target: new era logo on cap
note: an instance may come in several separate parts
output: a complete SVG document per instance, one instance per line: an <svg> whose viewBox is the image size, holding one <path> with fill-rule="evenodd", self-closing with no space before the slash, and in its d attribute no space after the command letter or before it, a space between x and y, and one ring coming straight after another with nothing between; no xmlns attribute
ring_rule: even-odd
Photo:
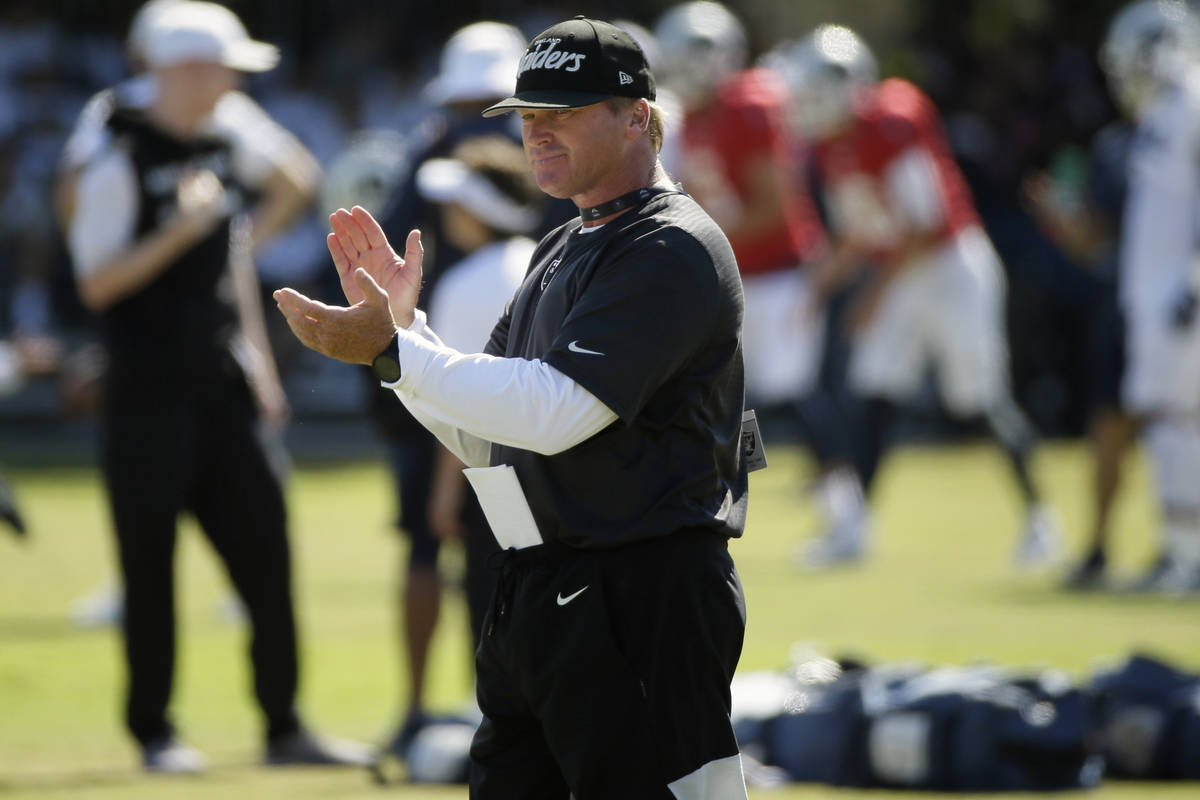
<svg viewBox="0 0 1200 800"><path fill-rule="evenodd" d="M609 23L580 16L552 26L533 39L521 60L517 75L517 86L514 95L486 109L482 114L490 116L520 108L562 109L589 105L614 97L655 98L655 83L642 50L628 33Z"/></svg>

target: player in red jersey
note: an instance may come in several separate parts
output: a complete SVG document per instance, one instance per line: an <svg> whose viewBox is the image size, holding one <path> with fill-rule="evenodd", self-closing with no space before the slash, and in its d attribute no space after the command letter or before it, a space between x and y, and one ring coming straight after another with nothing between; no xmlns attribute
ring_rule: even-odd
<svg viewBox="0 0 1200 800"><path fill-rule="evenodd" d="M676 177L724 230L735 252L743 282L746 309L743 336L748 402L766 410L799 416L823 473L818 488L832 540L841 545L836 552L810 552L805 560L812 566L855 559L863 553L867 523L861 485L851 465L850 444L838 435L838 415L829 398L818 390L817 378L823 347L824 314L809 314L811 289L806 266L823 259L828 243L801 173L800 148L788 122L788 88L775 72L762 68L746 68L747 46L743 25L724 5L704 0L680 4L666 11L653 30L663 56L663 84L675 93L684 112L679 139L680 157Z"/></svg>
<svg viewBox="0 0 1200 800"><path fill-rule="evenodd" d="M797 125L810 141L835 245L816 282L821 293L864 265L872 266L871 280L850 319L856 330L848 377L850 388L863 398L859 471L868 489L881 457L897 406L918 394L927 365L935 366L941 398L948 412L961 419L981 417L1009 456L1025 503L1025 528L1016 548L1016 563L1026 566L1049 560L1058 547L1057 523L1041 501L1028 466L1036 434L1010 395L1004 318L1005 280L1002 265L977 216L971 194L948 146L936 106L918 87L903 79L878 80L872 53L855 33L841 26L824 25L799 42L779 50L774 60L792 90Z"/></svg>

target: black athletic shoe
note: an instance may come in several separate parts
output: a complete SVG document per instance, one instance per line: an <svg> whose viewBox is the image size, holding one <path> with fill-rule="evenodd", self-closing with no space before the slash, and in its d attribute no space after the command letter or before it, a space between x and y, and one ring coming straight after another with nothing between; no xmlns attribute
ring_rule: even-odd
<svg viewBox="0 0 1200 800"><path fill-rule="evenodd" d="M369 747L356 742L317 736L302 729L293 733L268 742L264 762L270 766L310 765L321 766L344 766L365 767L372 763L373 758Z"/></svg>
<svg viewBox="0 0 1200 800"><path fill-rule="evenodd" d="M1105 573L1107 565L1106 554L1101 550L1093 550L1085 559L1073 567L1062 581L1062 589L1069 591L1092 591L1104 588L1106 584L1106 577Z"/></svg>

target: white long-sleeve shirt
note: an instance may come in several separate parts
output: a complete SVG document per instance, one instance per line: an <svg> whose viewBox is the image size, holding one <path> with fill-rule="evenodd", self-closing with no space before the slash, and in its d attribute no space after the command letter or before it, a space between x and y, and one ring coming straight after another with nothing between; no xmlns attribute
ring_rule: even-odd
<svg viewBox="0 0 1200 800"><path fill-rule="evenodd" d="M468 467L489 466L491 442L549 455L567 450L608 427L618 416L596 397L566 375L538 359L503 358L484 354L464 354L446 346L426 323L424 312L418 310L413 325L398 332L398 357L401 368L401 379L385 386L393 390L410 412Z"/></svg>

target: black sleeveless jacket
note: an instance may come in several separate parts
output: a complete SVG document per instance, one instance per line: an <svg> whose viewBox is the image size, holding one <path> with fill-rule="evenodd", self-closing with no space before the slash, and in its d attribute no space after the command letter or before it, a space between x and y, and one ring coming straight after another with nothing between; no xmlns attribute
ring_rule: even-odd
<svg viewBox="0 0 1200 800"><path fill-rule="evenodd" d="M101 315L110 356L110 387L136 389L139 395L181 391L236 368L229 346L238 322L230 260L230 220L226 216L206 238L198 242L148 284L114 304ZM133 241L137 241L177 213L176 192L181 176L188 170L209 169L220 179L233 199L242 192L233 179L229 145L222 140L203 136L184 142L150 123L142 112L117 108L108 122L114 146L126 149L137 173L139 210Z"/></svg>

